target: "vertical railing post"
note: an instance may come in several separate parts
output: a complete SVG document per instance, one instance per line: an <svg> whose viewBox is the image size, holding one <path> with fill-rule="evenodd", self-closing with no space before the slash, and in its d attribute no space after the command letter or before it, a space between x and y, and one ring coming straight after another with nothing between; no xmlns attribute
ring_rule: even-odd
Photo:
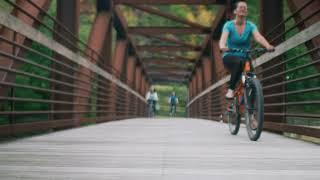
<svg viewBox="0 0 320 180"><path fill-rule="evenodd" d="M111 31L112 26L111 21L112 17L110 1L106 0L97 0L96 8L97 12L94 22L92 26L85 51L88 59L93 63L98 65L107 71L106 67L111 65L111 44L112 40ZM106 113L109 109L105 107L107 105L106 101L107 97L100 95L106 93L106 90L111 87L106 86L105 81L102 77L98 76L97 77L87 68L79 66L79 73L75 76L83 81L88 82L97 82L97 100L95 104L98 107L92 107L80 105L76 105L75 108L76 111L90 111L90 108L95 109L99 112L95 113L95 117L90 117L99 122L106 121L108 113ZM76 96L75 101L76 104L82 104L93 103L88 99L77 97ZM86 91L79 89L75 90L75 94L80 94L84 96L92 96L91 91ZM84 88L90 90L92 89L92 85L88 83L77 82L76 85ZM75 119L82 119L84 115L77 113L75 115ZM103 1L103 4L100 2Z"/></svg>
<svg viewBox="0 0 320 180"><path fill-rule="evenodd" d="M124 66L125 62L125 59L127 55L127 49L128 43L127 39L123 38L122 37L118 35L114 54L112 61L113 73L113 75L119 79L120 79L125 70ZM123 118L119 115L123 113L119 111L123 111L123 106L126 104L120 103L122 104L118 104L116 103L121 101L120 100L125 96L121 95L122 91L120 91L118 86L114 83L112 83L111 86L111 111L113 115L112 119L117 119L121 118L122 119Z"/></svg>
<svg viewBox="0 0 320 180"><path fill-rule="evenodd" d="M201 93L203 89L203 71L201 66L200 66L196 68L196 77L197 91L197 95ZM203 114L202 113L202 104L199 98L197 101L198 110L197 114L198 112L198 117L200 117L201 118Z"/></svg>
<svg viewBox="0 0 320 180"><path fill-rule="evenodd" d="M283 1L273 0L260 0L260 13L261 11L260 20L261 34L266 34L283 21ZM285 92L286 90L286 85L282 85L274 88L270 88L264 91L264 94L269 94ZM265 76L269 76L276 73L285 71L286 65L284 64L262 74L262 78ZM285 105L280 107L265 107L265 112L280 113L285 113L286 109ZM263 85L265 86L285 81L285 74L277 78L273 78L270 80L263 81ZM279 96L265 99L265 103L285 103L285 95L282 96ZM272 39L280 34L284 31L284 25L282 25L266 38L268 39ZM279 62L283 60L282 55L273 60L261 66L261 70L262 70L271 66L276 62ZM285 116L265 116L265 120L271 119L278 122L285 122ZM271 43L274 45L280 44L285 39L282 37Z"/></svg>
<svg viewBox="0 0 320 180"><path fill-rule="evenodd" d="M61 0L57 0L57 20L64 26L72 33L78 38L79 30L80 6L80 0L67 0L69 1ZM54 114L51 115L52 119L73 119L73 126L79 126L79 119L74 118L75 113L71 113L75 110L73 105L65 104L53 104L52 109ZM77 51L77 41L63 28L61 26L55 25L55 29L57 33L54 35L54 39L61 44L65 46L75 52ZM74 102L74 97L69 95L53 94L51 99L58 101L65 101ZM57 84L53 84L52 87L55 90L72 93L74 93L75 90L71 87L62 86ZM63 81L70 84L74 84L75 83L73 79L54 73L53 75L54 79L59 81ZM67 68L63 66L57 64L53 64L53 68L59 71L64 72L72 76L75 74ZM60 60L67 64L71 64L64 57L58 54L55 54L55 58ZM69 113L54 113L57 111L69 111Z"/></svg>
<svg viewBox="0 0 320 180"><path fill-rule="evenodd" d="M127 83L131 88L133 87L135 71L136 57L132 56L130 56L128 57L127 66L127 72L126 74L127 78ZM131 100L132 94L128 92L127 93L127 99L126 114L128 117L132 117L133 114L131 114L130 110L132 110L132 98Z"/></svg>
<svg viewBox="0 0 320 180"><path fill-rule="evenodd" d="M141 66L137 66L136 68L135 75L135 88L136 92L140 92L141 82L141 76L142 70ZM136 98L136 116L140 116L140 99L136 97L135 100Z"/></svg>
<svg viewBox="0 0 320 180"><path fill-rule="evenodd" d="M189 79L188 88L188 98L187 103L192 100L193 89L192 84L192 78ZM191 115L191 106L187 107L187 117L190 117Z"/></svg>
<svg viewBox="0 0 320 180"><path fill-rule="evenodd" d="M141 96L145 97L150 88L150 83L148 77L146 80L146 84L144 94ZM147 104L144 104L144 110L145 108L143 116L146 117L147 115Z"/></svg>
<svg viewBox="0 0 320 180"><path fill-rule="evenodd" d="M227 71L224 67L222 59L222 55L220 51L219 45L219 41L217 40L212 40L211 44L212 46L213 64L213 82L215 83L227 75ZM225 96L228 86L226 83L225 85L221 86L217 91L218 94L215 100L216 100L217 104L215 104L215 107L221 107L220 111L217 111L213 110L217 113L220 112L220 115L222 115L225 108L226 110ZM214 120L219 120L215 117L216 119ZM216 94L213 95L216 96Z"/></svg>
<svg viewBox="0 0 320 180"><path fill-rule="evenodd" d="M211 85L212 81L212 61L209 56L206 56L202 58L202 64L204 80L204 88L207 88ZM211 119L211 99L208 94L207 96L210 98L206 98L207 100L207 113L206 115L208 119Z"/></svg>
<svg viewBox="0 0 320 180"><path fill-rule="evenodd" d="M192 79L193 93L193 97L194 99L197 95L197 82L196 73L194 73ZM195 117L197 115L198 105L197 107L196 102L194 102L192 106L192 117Z"/></svg>
<svg viewBox="0 0 320 180"><path fill-rule="evenodd" d="M140 90L139 93L143 96L144 96L145 82L146 84L145 77L144 73L142 73L141 78ZM144 113L144 109L145 111L144 107L144 103L140 100L141 104L140 102L140 117L142 117Z"/></svg>

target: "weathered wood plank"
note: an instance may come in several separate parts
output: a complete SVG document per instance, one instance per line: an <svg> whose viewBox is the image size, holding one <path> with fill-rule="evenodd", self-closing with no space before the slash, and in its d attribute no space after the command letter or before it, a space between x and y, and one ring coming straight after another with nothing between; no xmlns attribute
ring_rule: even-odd
<svg viewBox="0 0 320 180"><path fill-rule="evenodd" d="M210 179L271 179L275 180L316 179L320 179L320 158L318 145L290 139L282 136L264 132L261 139L257 142L250 142L243 127L238 136L230 135L226 124L203 120L189 119L133 119L131 120L112 122L52 133L0 144L0 179L29 179L38 180L54 179L58 180L67 179L85 180L90 179L100 180L105 179L137 180L146 179L169 179L199 179L203 180Z"/></svg>

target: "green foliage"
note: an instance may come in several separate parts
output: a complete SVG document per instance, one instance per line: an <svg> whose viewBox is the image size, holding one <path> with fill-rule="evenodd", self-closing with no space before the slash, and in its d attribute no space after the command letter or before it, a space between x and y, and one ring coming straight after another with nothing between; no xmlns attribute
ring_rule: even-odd
<svg viewBox="0 0 320 180"><path fill-rule="evenodd" d="M0 11L2 11L11 12L13 8L13 7L6 2L4 1L0 1Z"/></svg>
<svg viewBox="0 0 320 180"><path fill-rule="evenodd" d="M7 117L0 117L0 125L8 124L9 122L9 118Z"/></svg>
<svg viewBox="0 0 320 180"><path fill-rule="evenodd" d="M94 15L82 14L80 17L80 21L79 34L79 38L82 42L86 43L88 40L89 35L91 30L91 27L94 21ZM82 48L84 48L83 46Z"/></svg>
<svg viewBox="0 0 320 180"><path fill-rule="evenodd" d="M50 105L47 103L42 103L28 102L18 101L13 104L10 102L5 102L5 104L2 108L6 111L14 110L17 111L46 111L50 110ZM23 88L13 88L11 92L7 95L20 98L41 99L50 100L51 98L50 93L34 90ZM16 84L26 85L38 88L51 89L51 83L48 81L33 77L22 75L16 75ZM86 42L92 25L93 24L94 14L90 15L85 15L81 14L80 21L79 37L82 41ZM20 71L32 74L46 78L50 78L51 72L49 71L31 64L25 63L18 67L19 72ZM49 58L30 52L25 52L24 57L28 62L47 67L52 67L52 62ZM17 116L14 118L16 122L28 122L48 119L48 115L33 115L31 116ZM35 42L32 41L31 48L49 57L53 57L54 53L47 48ZM47 12L50 16L55 17L56 15L57 0L52 0L49 8ZM38 29L49 38L53 38L52 32L47 28L41 25ZM54 28L54 23L49 17L44 17L42 21L45 25L51 28ZM93 83L92 104L96 103L96 96L97 83ZM5 124L9 122L9 117L0 117L0 124ZM0 8L9 7L5 2L0 2ZM95 114L90 113L85 116L88 117L95 117ZM96 107L92 107L92 111L95 111Z"/></svg>
<svg viewBox="0 0 320 180"><path fill-rule="evenodd" d="M260 1L254 0L247 0L248 4L248 20L252 21L254 23L258 26L259 26L259 22L260 14L259 10L260 6Z"/></svg>
<svg viewBox="0 0 320 180"><path fill-rule="evenodd" d="M47 58L31 52L27 52L23 55L25 60L32 64L24 63L18 67L18 71L20 71L31 74L47 78L51 75L49 71L34 65L32 63L40 65L46 67L50 67L52 62ZM5 102L3 107L5 111L15 110L16 111L45 111L50 109L50 104L18 101L14 103L10 102ZM23 88L11 88L11 90L7 96L12 97L24 98L37 99L50 99L50 94L45 92L39 91ZM50 84L48 81L33 77L22 75L16 75L16 83L18 84L30 86L38 88L50 89ZM41 120L45 120L49 118L45 115L34 115L32 116L17 116L14 118L16 122L27 122ZM51 50L37 43L33 42L32 41L31 48L51 58L53 54ZM55 14L56 0L53 0L48 11L48 12L52 17ZM40 25L39 30L40 31L49 37L52 37L52 34L50 30ZM46 17L42 21L49 27L53 28L53 21ZM0 117L0 123L8 123L10 117Z"/></svg>
<svg viewBox="0 0 320 180"><path fill-rule="evenodd" d="M184 19L204 25L209 27L214 19L217 7L215 6L199 6L177 5L171 5L165 6L159 5L161 6L152 6L152 8L160 10L165 13L169 13ZM184 27L185 25L159 16L150 14L145 12L124 6L121 6L126 19L128 22L129 26L165 26ZM173 36L176 38L189 43L197 45L201 45L203 41L203 37L200 35L189 35L187 36ZM143 38L139 38L139 44L149 44L153 40ZM166 37L173 37L169 35L170 34L165 34Z"/></svg>
<svg viewBox="0 0 320 180"><path fill-rule="evenodd" d="M15 88L14 92L14 96L23 98L42 99L50 99L50 94L48 93L36 91L30 89L20 88ZM17 75L16 78L16 83L19 84L28 85L32 86L46 89L50 89L50 83L47 81L32 77ZM43 77L49 78L50 72L41 68L29 64L25 64L18 69L31 74L37 75ZM45 104L33 103L24 102L22 103L16 103L15 110L48 110L49 106ZM30 53L27 53L25 57L29 61L41 65L45 67L51 67L51 61L45 57ZM33 43L32 48L49 56L52 56L52 51L45 47L37 43Z"/></svg>
<svg viewBox="0 0 320 180"><path fill-rule="evenodd" d="M287 84L287 92L319 87L320 87L320 78L315 79L307 80ZM285 75L287 80L292 80L305 77L311 75L319 73L319 70L315 69L315 65L311 65L304 68L298 69L294 71L289 72ZM289 95L287 97L287 102L296 102L315 101L320 100L320 95L319 91L315 91L317 92L312 92L304 93ZM287 106L287 113L301 113L320 114L320 105L305 105L303 106L299 105L294 106ZM312 57L309 55L307 55L286 63L286 70L291 70L302 66L308 64L312 62ZM315 119L301 118L287 118L288 123L292 124L303 125L320 125L320 121ZM284 58L286 60L297 56L302 54L308 50L304 43L301 45L285 53ZM299 28L294 28L287 33L285 38L288 39L290 38L299 32ZM291 15L291 13L288 7L286 0L284 0L284 8L285 18ZM292 19L285 24L285 29L289 29L297 23Z"/></svg>
<svg viewBox="0 0 320 180"><path fill-rule="evenodd" d="M13 88L13 97L36 99L50 99L50 93L28 89L22 88ZM42 80L38 78L20 75L16 75L16 83L19 84L26 85L38 88L50 89L50 81ZM50 109L50 105L46 103L24 102L18 102L20 101L14 103L14 110L19 111L46 111ZM31 64L25 64L18 68L21 71L43 77L48 78L50 77L50 72L42 68L37 67ZM25 59L33 63L38 64L45 67L50 67L52 62L47 58L29 52L25 54ZM17 122L27 122L39 120L45 120L49 118L45 115L38 115L40 116L24 117L17 117L15 118ZM50 57L53 55L52 51L45 47L37 43L32 43L32 48Z"/></svg>

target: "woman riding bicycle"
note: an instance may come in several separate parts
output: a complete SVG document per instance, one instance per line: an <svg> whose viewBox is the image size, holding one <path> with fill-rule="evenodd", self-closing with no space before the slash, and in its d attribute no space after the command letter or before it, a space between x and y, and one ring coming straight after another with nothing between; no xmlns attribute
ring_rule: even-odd
<svg viewBox="0 0 320 180"><path fill-rule="evenodd" d="M152 111L153 112L148 112L149 114L149 116L153 116L155 113L156 109L156 105L158 101L158 96L156 91L155 88L151 88L147 93L146 95L146 99L148 103L149 108L150 107L148 111Z"/></svg>
<svg viewBox="0 0 320 180"><path fill-rule="evenodd" d="M256 41L268 50L274 50L274 48L259 32L255 24L250 21L246 20L247 12L247 3L243 1L236 2L234 13L235 15L235 19L226 22L223 27L222 33L219 44L220 50L224 52L223 57L223 62L225 67L230 71L231 75L228 92L227 91L226 98L231 100L234 96L234 90L238 81L239 81L242 73L244 64L243 62L247 57L246 53L240 52L228 52L229 49L250 49L250 42L252 35Z"/></svg>

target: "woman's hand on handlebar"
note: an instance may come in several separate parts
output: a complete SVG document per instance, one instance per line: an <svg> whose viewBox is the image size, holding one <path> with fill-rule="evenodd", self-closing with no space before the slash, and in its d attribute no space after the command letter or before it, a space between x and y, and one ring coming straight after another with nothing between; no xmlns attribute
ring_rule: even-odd
<svg viewBox="0 0 320 180"><path fill-rule="evenodd" d="M265 47L268 52L272 52L275 51L275 47L271 45L267 45L269 46Z"/></svg>

